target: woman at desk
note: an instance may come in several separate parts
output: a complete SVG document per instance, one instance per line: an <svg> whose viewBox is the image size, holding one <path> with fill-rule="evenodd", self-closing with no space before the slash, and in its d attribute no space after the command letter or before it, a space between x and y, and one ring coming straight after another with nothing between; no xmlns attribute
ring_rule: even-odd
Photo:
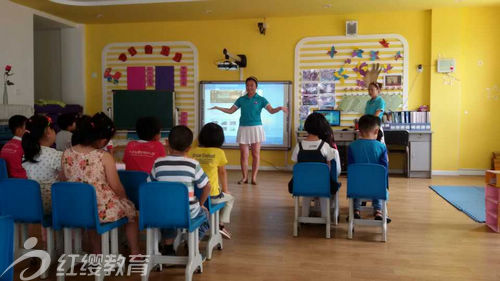
<svg viewBox="0 0 500 281"><path fill-rule="evenodd" d="M281 106L273 108L265 98L256 93L258 82L257 78L251 76L246 79L246 95L239 97L231 108L222 108L217 106L210 108L219 110L225 113L232 114L241 107L240 123L237 134L237 140L240 150L242 178L237 184L248 183L248 166L249 146L251 147L253 160L252 167L252 174L251 183L257 185L256 179L259 167L261 142L265 141L265 133L262 126L261 115L262 108L265 108L269 113L274 114L280 111L288 114L288 108Z"/></svg>

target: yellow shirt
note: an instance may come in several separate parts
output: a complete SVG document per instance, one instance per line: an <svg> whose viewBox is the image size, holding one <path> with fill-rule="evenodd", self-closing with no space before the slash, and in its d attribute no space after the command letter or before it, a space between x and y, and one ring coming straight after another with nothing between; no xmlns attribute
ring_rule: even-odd
<svg viewBox="0 0 500 281"><path fill-rule="evenodd" d="M223 150L219 148L209 147L198 147L190 150L189 155L200 163L203 170L206 174L208 176L211 187L210 196L216 196L220 194L221 190L219 185L218 172L218 167L227 165L227 160L225 154Z"/></svg>

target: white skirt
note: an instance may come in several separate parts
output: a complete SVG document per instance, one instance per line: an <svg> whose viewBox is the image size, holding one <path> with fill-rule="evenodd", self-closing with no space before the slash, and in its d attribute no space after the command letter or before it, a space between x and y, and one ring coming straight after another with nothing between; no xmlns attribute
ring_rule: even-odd
<svg viewBox="0 0 500 281"><path fill-rule="evenodd" d="M237 143L242 144L246 144L261 143L265 141L265 133L263 128L261 124L256 126L239 126L237 134Z"/></svg>

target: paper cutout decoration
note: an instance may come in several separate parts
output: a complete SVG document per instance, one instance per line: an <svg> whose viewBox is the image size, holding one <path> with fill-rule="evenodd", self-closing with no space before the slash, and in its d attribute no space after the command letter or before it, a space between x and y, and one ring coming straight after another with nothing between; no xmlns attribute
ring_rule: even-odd
<svg viewBox="0 0 500 281"><path fill-rule="evenodd" d="M334 46L332 44L330 51L327 52L327 54L331 57L329 58L334 58L335 54L339 53L336 51Z"/></svg>
<svg viewBox="0 0 500 281"><path fill-rule="evenodd" d="M375 60L379 59L379 51L373 51L373 49L370 53L370 59L371 61L375 61Z"/></svg>
<svg viewBox="0 0 500 281"><path fill-rule="evenodd" d="M129 52L131 56L135 56L137 53L137 52L135 48L136 47L130 47L129 49L128 47L128 52Z"/></svg>
<svg viewBox="0 0 500 281"><path fill-rule="evenodd" d="M170 52L170 47L166 46L162 46L162 48L160 54L165 56L169 56Z"/></svg>
<svg viewBox="0 0 500 281"><path fill-rule="evenodd" d="M367 74L368 70L368 66L366 62L362 62L364 63L358 63L356 67L352 69L354 70L353 71L364 77Z"/></svg>
<svg viewBox="0 0 500 281"><path fill-rule="evenodd" d="M105 80L106 78L108 82L111 82L112 81L112 77L111 73L112 69L110 68L106 68L103 77L104 75Z"/></svg>
<svg viewBox="0 0 500 281"><path fill-rule="evenodd" d="M350 64L352 62L350 58L347 58L344 62L344 64Z"/></svg>
<svg viewBox="0 0 500 281"><path fill-rule="evenodd" d="M146 70L144 66L140 66L136 67L134 66L130 66L128 67L127 68L127 89L130 90L145 90L146 88Z"/></svg>
<svg viewBox="0 0 500 281"><path fill-rule="evenodd" d="M154 87L154 68L152 67L146 67L146 87Z"/></svg>
<svg viewBox="0 0 500 281"><path fill-rule="evenodd" d="M397 51L397 52L394 58L396 61L401 58L403 58L402 54L401 56L401 51Z"/></svg>
<svg viewBox="0 0 500 281"><path fill-rule="evenodd" d="M391 64L385 64L383 65L382 66L383 72L385 73L389 73L391 69L392 71L393 67Z"/></svg>
<svg viewBox="0 0 500 281"><path fill-rule="evenodd" d="M173 91L175 90L174 83L174 67L172 66L156 66L155 82L155 86L156 90Z"/></svg>
<svg viewBox="0 0 500 281"><path fill-rule="evenodd" d="M188 112L182 112L180 113L179 124L182 125L187 126L188 124Z"/></svg>
<svg viewBox="0 0 500 281"><path fill-rule="evenodd" d="M384 48L388 48L389 46L389 42L388 42L384 39L383 39L380 41L379 42Z"/></svg>
<svg viewBox="0 0 500 281"><path fill-rule="evenodd" d="M187 85L187 66L181 66L180 69L180 86L182 87L186 87Z"/></svg>
<svg viewBox="0 0 500 281"><path fill-rule="evenodd" d="M121 72L116 72L113 76L113 82L114 84L118 84L119 82L120 77L121 79Z"/></svg>
<svg viewBox="0 0 500 281"><path fill-rule="evenodd" d="M174 61L179 62L182 60L182 53L176 52L173 58Z"/></svg>
<svg viewBox="0 0 500 281"><path fill-rule="evenodd" d="M346 73L346 72L342 66L339 70L334 72L334 76L336 81L340 80L341 83L344 83L344 80L348 78L349 77Z"/></svg>
<svg viewBox="0 0 500 281"><path fill-rule="evenodd" d="M366 85L365 81L361 80L357 79L359 80L356 80L357 87L358 86L364 88L366 87Z"/></svg>
<svg viewBox="0 0 500 281"><path fill-rule="evenodd" d="M360 49L356 48L358 49L353 50L353 53L352 51L351 57L355 57L362 58L362 54L364 53L364 50Z"/></svg>
<svg viewBox="0 0 500 281"><path fill-rule="evenodd" d="M125 53L121 53L118 58L120 61L125 62L127 59L127 57Z"/></svg>
<svg viewBox="0 0 500 281"><path fill-rule="evenodd" d="M153 47L150 45L145 45L144 50L145 48L145 54L152 54L153 52Z"/></svg>

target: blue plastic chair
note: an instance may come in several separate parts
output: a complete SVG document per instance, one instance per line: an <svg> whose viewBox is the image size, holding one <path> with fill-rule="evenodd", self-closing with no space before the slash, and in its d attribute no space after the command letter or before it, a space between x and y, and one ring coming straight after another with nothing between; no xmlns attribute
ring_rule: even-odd
<svg viewBox="0 0 500 281"><path fill-rule="evenodd" d="M118 172L120 180L124 188L128 198L130 200L134 203L137 210L139 210L139 186L147 181L148 174L144 172L138 171L133 171L119 170Z"/></svg>
<svg viewBox="0 0 500 281"><path fill-rule="evenodd" d="M8 174L6 161L4 159L0 158L0 180L8 178Z"/></svg>
<svg viewBox="0 0 500 281"><path fill-rule="evenodd" d="M326 210L327 210L326 218L322 217L299 217L299 197L310 197L331 198L330 183L330 171L328 165L324 163L308 162L294 164L293 172L293 195L295 199L295 210L293 236L298 236L298 231L299 223L307 223L326 224L326 238L330 238L331 219L330 208L330 200L326 200L327 202ZM338 206L338 201L334 203Z"/></svg>
<svg viewBox="0 0 500 281"><path fill-rule="evenodd" d="M208 243L206 249L206 256L209 261L212 257L213 248L218 247L219 251L223 249L223 241L222 236L220 232L219 226L220 222L220 211L226 204L225 202L216 204L212 204L210 196L209 196L206 201L204 205L209 211L209 216L210 222L209 220L210 227L209 238ZM198 199L201 197L203 190L195 187L195 194Z"/></svg>
<svg viewBox="0 0 500 281"><path fill-rule="evenodd" d="M60 182L52 184L52 212L53 226L55 230L64 229L64 252L66 256L72 254L80 255L75 262L82 262L81 247L81 241L80 237L75 238L76 241L74 249L72 243L72 229L78 229L78 234L80 229L95 229L101 236L101 251L104 256L111 254L118 255L118 228L128 222L128 218L123 218L117 221L103 224L99 221L95 188L91 185L83 183L69 182ZM71 258L66 257L66 261L63 266L63 274L57 277L57 281L63 281L65 277L64 275L71 265ZM100 271L95 277L95 281L102 281L104 278L104 272ZM104 258L101 265L104 266Z"/></svg>
<svg viewBox="0 0 500 281"><path fill-rule="evenodd" d="M4 216L7 215L12 217L15 223L14 230L14 244L15 257L18 258L29 251L19 246L24 243L27 239L27 224L41 224L47 231L47 251L51 257L53 262L55 257L54 240L51 217L44 215L43 211L40 186L36 181L26 179L8 178L1 181L0 188L0 214ZM19 233L18 227L21 227L21 236L23 241L19 242ZM45 278L49 275L47 271L40 277Z"/></svg>
<svg viewBox="0 0 500 281"><path fill-rule="evenodd" d="M194 272L199 269L201 273L203 269L202 259L199 249L199 239L198 228L206 221L206 217L200 217L193 219L190 216L188 189L184 184L173 182L149 182L141 185L139 189L139 201L142 208L139 214L139 226L140 230L147 229L147 239L146 246L149 257L149 261L146 274L142 276L142 281L148 280L151 269L157 265L166 264L175 264L186 265L185 276L185 281L191 281ZM187 257L167 256L158 255L157 247L159 240L159 230L162 228L167 228L186 229L188 233L188 245L189 253Z"/></svg>
<svg viewBox="0 0 500 281"><path fill-rule="evenodd" d="M8 216L0 216L0 281L13 281L13 268L9 269L5 274L2 274L5 270L7 268L11 265L14 260L14 251L12 246L14 241L14 221L12 217Z"/></svg>
<svg viewBox="0 0 500 281"><path fill-rule="evenodd" d="M389 195L387 188L388 185L387 170L384 166L376 164L369 164L352 164L348 166L347 189L347 196L349 199L349 215L348 238L352 239L354 227L355 224L359 225L380 226L382 229L383 242L387 241L387 202ZM362 219L354 219L354 198L358 199L369 200L377 199L382 200L382 213L383 217L381 221Z"/></svg>

